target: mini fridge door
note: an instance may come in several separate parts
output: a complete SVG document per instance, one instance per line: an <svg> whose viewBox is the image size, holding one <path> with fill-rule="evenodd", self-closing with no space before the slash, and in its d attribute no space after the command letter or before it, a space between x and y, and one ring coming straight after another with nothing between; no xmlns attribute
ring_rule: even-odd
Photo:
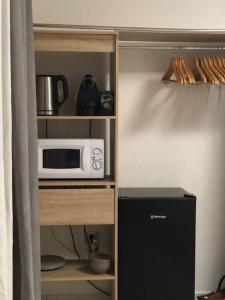
<svg viewBox="0 0 225 300"><path fill-rule="evenodd" d="M128 198L124 197L119 199L119 300L135 300L139 299L144 300L194 300L195 262L195 197L179 198Z"/></svg>

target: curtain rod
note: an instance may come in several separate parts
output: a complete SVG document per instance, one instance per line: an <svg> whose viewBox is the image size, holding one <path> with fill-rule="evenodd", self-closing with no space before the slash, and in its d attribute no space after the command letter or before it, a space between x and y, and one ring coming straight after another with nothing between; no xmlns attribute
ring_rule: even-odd
<svg viewBox="0 0 225 300"><path fill-rule="evenodd" d="M130 49L151 50L225 50L225 43L208 43L178 42L160 42L146 41L120 41L118 46L122 49Z"/></svg>

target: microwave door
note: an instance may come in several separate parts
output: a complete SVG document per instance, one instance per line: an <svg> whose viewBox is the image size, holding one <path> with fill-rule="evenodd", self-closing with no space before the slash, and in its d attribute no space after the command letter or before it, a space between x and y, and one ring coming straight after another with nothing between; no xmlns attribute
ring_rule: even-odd
<svg viewBox="0 0 225 300"><path fill-rule="evenodd" d="M89 162L87 159L88 153L88 147L82 146L67 147L51 147L42 149L42 160L41 158L42 163L40 173L40 178L84 178L89 176L90 171L88 170Z"/></svg>

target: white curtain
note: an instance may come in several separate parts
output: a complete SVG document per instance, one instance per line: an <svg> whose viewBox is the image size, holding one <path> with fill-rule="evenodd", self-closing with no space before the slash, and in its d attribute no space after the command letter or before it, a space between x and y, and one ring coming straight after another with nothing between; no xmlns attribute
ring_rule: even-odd
<svg viewBox="0 0 225 300"><path fill-rule="evenodd" d="M0 76L0 300L12 300L12 163L11 159L12 155L11 138L12 134L11 125L11 71L10 58L10 1L6 0L0 0Z"/></svg>

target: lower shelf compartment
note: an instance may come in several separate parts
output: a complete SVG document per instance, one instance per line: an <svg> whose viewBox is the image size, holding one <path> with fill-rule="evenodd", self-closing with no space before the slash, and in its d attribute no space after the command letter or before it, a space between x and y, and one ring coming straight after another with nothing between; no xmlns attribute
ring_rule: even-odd
<svg viewBox="0 0 225 300"><path fill-rule="evenodd" d="M87 260L80 260L82 261L74 260L68 260L65 265L65 266L57 270L42 272L41 275L41 281L44 282L55 282L76 281L83 281L90 280L94 281L101 280L114 280L115 276L114 275L110 273L104 274L99 275L94 273L90 268Z"/></svg>

